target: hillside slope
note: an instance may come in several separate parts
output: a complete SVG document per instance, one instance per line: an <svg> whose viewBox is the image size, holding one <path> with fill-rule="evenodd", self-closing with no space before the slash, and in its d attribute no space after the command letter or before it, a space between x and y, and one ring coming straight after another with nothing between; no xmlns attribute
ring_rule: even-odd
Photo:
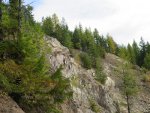
<svg viewBox="0 0 150 113"><path fill-rule="evenodd" d="M65 113L127 113L127 104L124 96L123 95L121 88L121 81L122 83L121 76L120 67L124 61L118 57L112 54L106 54L105 60L104 58L102 62L103 64L104 72L107 76L107 79L105 84L103 85L96 81L95 78L95 72L93 69L87 70L85 69L74 59L69 51L69 49L61 45L56 39L51 37L46 36L44 37L47 42L48 46L51 47L52 51L51 53L47 55L47 57L51 66L51 69L50 69L52 73L56 71L61 65L63 69L62 72L64 76L70 79L70 83L73 91L73 98L70 100L66 100L61 106L62 112ZM150 87L142 81L142 73L140 68L135 66L133 70L136 74L138 83L140 89L138 94L136 97L130 98L133 104L131 106L132 113L150 113ZM0 113L24 113L20 107L9 97L7 95L3 96L0 96Z"/></svg>
<svg viewBox="0 0 150 113"><path fill-rule="evenodd" d="M45 37L49 45L52 49L52 54L49 55L49 60L51 64L52 70L56 70L60 65L64 66L62 71L64 76L70 79L73 91L73 99L70 101L62 105L62 110L66 113L91 113L95 112L104 113L114 113L118 112L125 113L127 112L127 105L124 96L123 96L119 85L121 81L121 76L119 72L115 71L118 67L118 65L122 65L123 60L116 56L111 54L106 54L106 58L103 60L103 64L104 72L107 76L107 79L105 84L103 85L99 83L94 79L95 75L94 71L93 69L89 70L87 70L83 68L76 62L74 58L72 58L70 53L68 49L60 44L55 38L47 37ZM150 112L150 95L148 91L144 89L141 82L139 82L141 89L137 97L133 98L132 100L134 104L132 106L132 111L136 113L146 113ZM134 70L137 74L137 75L141 76L138 70ZM93 104L95 107L97 108L93 108ZM97 111L94 109L98 109Z"/></svg>

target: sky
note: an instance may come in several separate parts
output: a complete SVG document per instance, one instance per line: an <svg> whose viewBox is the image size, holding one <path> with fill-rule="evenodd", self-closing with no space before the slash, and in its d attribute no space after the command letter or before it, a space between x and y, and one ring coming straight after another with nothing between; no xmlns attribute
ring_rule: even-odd
<svg viewBox="0 0 150 113"><path fill-rule="evenodd" d="M91 27L91 29L97 28L99 31L99 33L105 35L109 33L114 39L117 43L122 44L132 43L133 40L139 42L141 37L146 41L150 41L150 0L37 0L31 5L35 7L33 12L34 16L37 21L41 21L42 17L51 16L55 12L58 16L60 18L64 17L70 29L72 30L80 23L85 27ZM25 0L25 3L29 3L33 1L35 1L33 0Z"/></svg>

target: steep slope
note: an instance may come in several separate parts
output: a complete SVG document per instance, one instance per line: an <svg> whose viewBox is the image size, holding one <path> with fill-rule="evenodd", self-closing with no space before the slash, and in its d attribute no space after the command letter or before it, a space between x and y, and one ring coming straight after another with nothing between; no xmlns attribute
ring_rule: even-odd
<svg viewBox="0 0 150 113"><path fill-rule="evenodd" d="M138 89L138 94L135 96L131 98L130 97L131 105L131 111L134 113L150 113L150 84L143 82L143 74L145 74L142 70L142 69L135 65L134 67L134 65L131 67L133 71L135 74L137 80L136 80L138 85L139 91ZM126 101L124 99L126 98L121 94L123 94L121 88L120 84L122 83L121 78L122 74L120 72L120 67L122 66L123 62L123 60L116 56L112 54L107 54L105 59L104 62L105 72L107 69L107 76L111 77L115 82L116 86L117 87L114 87L118 89L118 93L122 96L121 97L119 101L120 108L123 107L127 107Z"/></svg>
<svg viewBox="0 0 150 113"><path fill-rule="evenodd" d="M49 37L46 36L45 38L47 41L48 45L52 48L52 52L48 57L51 64L52 71L54 71L61 66L63 67L63 68L62 72L64 76L70 79L72 88L73 90L73 98L71 101L67 101L62 105L62 109L64 113L91 113L95 112L100 113L127 113L127 106L125 98L122 94L122 92L120 86L119 86L121 82L120 73L116 71L119 65L122 65L123 60L116 56L111 54L106 54L106 58L103 61L104 72L107 76L107 79L105 84L103 85L98 82L94 79L95 77L95 73L93 69L89 70L87 70L80 66L75 60L70 53L68 49L60 44L55 38ZM149 99L150 97L149 92L142 87L141 85L141 89L137 97L130 99L132 100L134 104L132 106L132 112L139 113L146 113L150 112L150 104L149 106L150 101ZM135 72L140 76L138 69L135 70ZM143 84L140 81L139 84Z"/></svg>
<svg viewBox="0 0 150 113"><path fill-rule="evenodd" d="M64 112L65 113L92 113L95 111L92 107L93 103L100 110L96 112L114 113L119 111L117 99L114 99L118 96L114 96L112 92L116 92L114 86L115 88L115 84L113 80L109 77L107 77L106 84L104 85L102 85L95 80L94 77L95 75L94 70L86 70L80 66L80 65L75 62L74 58L72 58L70 53L68 49L60 44L55 38L47 37L45 37L49 46L52 48L52 54L49 55L49 59L51 64L52 70L55 70L60 67L61 64L63 66L63 70L62 71L63 75L71 80L71 83L73 91L73 99L69 102L61 106Z"/></svg>
<svg viewBox="0 0 150 113"><path fill-rule="evenodd" d="M61 106L62 112L65 113L127 113L127 104L125 98L122 93L121 86L120 87L122 81L121 78L122 74L120 72L120 67L124 61L118 57L114 55L110 54L106 54L106 58L102 60L104 71L104 72L107 76L107 79L105 84L103 85L96 81L95 78L95 72L93 69L87 70L85 69L74 59L69 51L69 49L61 45L56 39L51 37L46 36L44 37L47 42L48 46L51 47L52 51L51 53L47 55L47 57L51 66L51 69L52 73L56 71L61 65L63 68L62 72L64 76L70 79L70 84L72 88L73 92L73 98L70 100L65 101ZM136 74L138 83L140 89L138 95L135 97L130 98L133 104L131 106L132 113L150 113L150 87L142 81L142 73L140 68L136 66L132 68L134 69L133 70ZM2 93L0 92L0 113L24 113L22 110L9 96L5 95L1 95Z"/></svg>

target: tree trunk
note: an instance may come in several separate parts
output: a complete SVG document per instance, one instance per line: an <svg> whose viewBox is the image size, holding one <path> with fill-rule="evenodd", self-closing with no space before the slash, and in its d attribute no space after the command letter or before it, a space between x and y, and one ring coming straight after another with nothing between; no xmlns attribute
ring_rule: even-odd
<svg viewBox="0 0 150 113"><path fill-rule="evenodd" d="M18 29L20 32L21 26L21 0L19 0L18 15Z"/></svg>
<svg viewBox="0 0 150 113"><path fill-rule="evenodd" d="M126 98L128 110L128 113L132 113L130 111L130 107L129 98L128 94L126 92Z"/></svg>
<svg viewBox="0 0 150 113"><path fill-rule="evenodd" d="M17 40L18 40L18 42L21 37L21 10L22 6L21 8L22 0L18 0L18 27Z"/></svg>

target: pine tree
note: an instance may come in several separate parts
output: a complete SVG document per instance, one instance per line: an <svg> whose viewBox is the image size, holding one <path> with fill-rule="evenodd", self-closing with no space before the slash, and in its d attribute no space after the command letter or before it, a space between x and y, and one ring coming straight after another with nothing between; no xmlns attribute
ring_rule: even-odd
<svg viewBox="0 0 150 113"><path fill-rule="evenodd" d="M144 59L146 55L146 45L143 39L144 38L141 38L140 45L140 51L139 55L138 64L140 67L144 64Z"/></svg>
<svg viewBox="0 0 150 113"><path fill-rule="evenodd" d="M80 35L81 37L80 32L80 30L76 27L73 33L73 36L72 41L75 49L81 49L81 40Z"/></svg>
<svg viewBox="0 0 150 113"><path fill-rule="evenodd" d="M118 52L119 57L124 58L122 59L128 60L128 55L127 57L128 52L126 47L123 45L119 47L119 54Z"/></svg>
<svg viewBox="0 0 150 113"><path fill-rule="evenodd" d="M19 2L18 5L18 31L19 35L21 31L21 19L22 15L21 14L22 4L22 0L17 1Z"/></svg>
<svg viewBox="0 0 150 113"><path fill-rule="evenodd" d="M60 42L65 46L69 48L72 48L72 37L71 33L68 28L67 24L64 22L61 24L61 29L62 29L61 33L61 37Z"/></svg>
<svg viewBox="0 0 150 113"><path fill-rule="evenodd" d="M53 36L54 36L54 28L53 30L54 27L51 17L46 17L46 18L42 20L42 28L46 35Z"/></svg>
<svg viewBox="0 0 150 113"><path fill-rule="evenodd" d="M150 46L149 42L147 42L146 47L146 53L150 53Z"/></svg>
<svg viewBox="0 0 150 113"><path fill-rule="evenodd" d="M144 59L144 65L143 66L148 69L150 69L150 53L147 53Z"/></svg>
<svg viewBox="0 0 150 113"><path fill-rule="evenodd" d="M128 53L128 59L131 63L135 64L136 62L135 55L133 49L129 43L127 47Z"/></svg>
<svg viewBox="0 0 150 113"><path fill-rule="evenodd" d="M95 28L93 33L96 44L99 45L100 43L100 36L98 30Z"/></svg>
<svg viewBox="0 0 150 113"><path fill-rule="evenodd" d="M126 100L128 109L128 113L131 113L131 106L130 97L134 95L136 95L136 94L138 90L138 89L135 77L134 78L133 72L129 69L131 68L129 63L124 63L123 68L122 66L123 81L123 90L125 97L126 95Z"/></svg>
<svg viewBox="0 0 150 113"><path fill-rule="evenodd" d="M54 28L56 28L56 27L59 23L59 19L57 15L54 13L52 16L52 21L54 25Z"/></svg>
<svg viewBox="0 0 150 113"><path fill-rule="evenodd" d="M17 0L9 0L10 10L9 17L10 15L10 31L13 36L15 37L12 37L16 39L18 30L19 30L18 25L21 23L18 22L19 18L18 12L20 12L18 9L19 5L19 1Z"/></svg>
<svg viewBox="0 0 150 113"><path fill-rule="evenodd" d="M139 48L136 42L134 40L132 46L135 57L135 61L137 65L138 62L139 56Z"/></svg>
<svg viewBox="0 0 150 113"><path fill-rule="evenodd" d="M107 40L108 48L108 52L115 54L116 52L116 44L112 37L108 35L107 36Z"/></svg>

